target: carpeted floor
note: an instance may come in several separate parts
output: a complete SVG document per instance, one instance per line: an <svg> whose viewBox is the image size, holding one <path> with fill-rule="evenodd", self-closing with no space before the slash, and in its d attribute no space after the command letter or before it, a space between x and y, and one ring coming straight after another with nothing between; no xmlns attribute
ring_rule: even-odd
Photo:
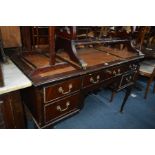
<svg viewBox="0 0 155 155"><path fill-rule="evenodd" d="M153 94L153 85L152 85L146 101L144 98L144 92L146 84L146 80L144 79L140 79L139 82L142 86L142 91L140 91L136 89L133 90L128 100L123 113L120 113L119 110L125 93L122 91L116 94L115 98L114 98L113 102L109 103L109 99L111 95L111 91L105 89L101 91L96 94L92 94L87 97L86 98L84 103L85 105L83 109L77 114L59 123L54 126L54 129L154 129L155 127L155 94ZM29 124L29 128L33 128L30 122Z"/></svg>

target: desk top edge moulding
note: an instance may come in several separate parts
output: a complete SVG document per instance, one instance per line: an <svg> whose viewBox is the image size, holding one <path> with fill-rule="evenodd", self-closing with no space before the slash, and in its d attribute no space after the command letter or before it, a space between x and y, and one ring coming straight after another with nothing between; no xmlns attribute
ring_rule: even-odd
<svg viewBox="0 0 155 155"><path fill-rule="evenodd" d="M45 128L58 122L80 111L84 105L83 102L85 97L89 92L94 91L102 87L107 87L114 86L114 90L118 91L133 86L137 76L139 67L139 61L143 59L144 55L139 50L135 49L130 38L124 37L123 38L117 37L105 37L104 28L102 27L90 27L92 26L76 27L69 26L53 27L34 26L32 27L21 27L21 34L23 50L11 56L11 58L15 63L29 78L32 82L32 87L22 90L22 96L36 123L38 128ZM127 92L122 105L124 106L130 91Z"/></svg>

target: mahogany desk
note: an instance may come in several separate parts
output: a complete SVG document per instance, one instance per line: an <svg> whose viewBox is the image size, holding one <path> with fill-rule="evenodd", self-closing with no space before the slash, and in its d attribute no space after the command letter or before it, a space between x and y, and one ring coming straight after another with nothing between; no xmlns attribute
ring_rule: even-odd
<svg viewBox="0 0 155 155"><path fill-rule="evenodd" d="M111 50L111 48L100 46L93 48L89 48L79 49L78 53L82 59L84 59L87 64L87 69L85 70L79 67L73 62L68 61L68 56L65 52L57 53L56 57L56 61L62 63L67 63L60 68L57 68L55 65L52 69L46 70L43 69L45 64L49 63L49 57L47 54L39 53L35 53L34 55L26 53L24 56L19 54L12 56L12 59L21 70L29 77L33 84L34 85L30 87L22 90L22 96L24 101L28 108L31 112L34 119L39 129L40 128L45 128L56 123L63 119L68 117L80 111L84 105L83 104L84 98L87 93L98 89L102 87L112 86L116 90L120 90L126 88L128 88L123 102L120 111L122 111L125 103L130 93L132 87L136 79L139 67L139 62L144 56L140 52L136 52L124 50L121 51L117 50ZM35 68L43 68L36 72L35 73Z"/></svg>

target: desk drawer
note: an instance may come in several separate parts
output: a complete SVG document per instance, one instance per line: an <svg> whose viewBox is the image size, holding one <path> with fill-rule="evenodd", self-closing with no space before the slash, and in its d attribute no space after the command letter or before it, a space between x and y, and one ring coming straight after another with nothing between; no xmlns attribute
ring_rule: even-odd
<svg viewBox="0 0 155 155"><path fill-rule="evenodd" d="M64 115L74 111L75 110L79 109L78 108L78 107L80 100L80 93L78 93L72 96L68 97L66 97L66 98L55 102L48 105L45 105L45 122L47 122L51 121L55 119L57 119L64 116Z"/></svg>
<svg viewBox="0 0 155 155"><path fill-rule="evenodd" d="M138 66L139 65L135 62L131 62L133 63L129 63L121 65L120 68L122 72L125 72L137 70Z"/></svg>
<svg viewBox="0 0 155 155"><path fill-rule="evenodd" d="M97 72L99 73L95 73L89 74L84 76L83 81L83 87L86 87L100 83L101 80L102 82L102 75L103 77L102 72Z"/></svg>
<svg viewBox="0 0 155 155"><path fill-rule="evenodd" d="M114 68L107 69L103 71L104 77L103 75L104 79L104 80L109 79L113 77L117 76L123 73L123 71L121 67L112 67Z"/></svg>
<svg viewBox="0 0 155 155"><path fill-rule="evenodd" d="M126 64L125 64L111 68L107 69L103 71L104 77L103 75L104 80L117 76L127 72L133 71L137 69L138 65L134 63L128 64L130 63Z"/></svg>
<svg viewBox="0 0 155 155"><path fill-rule="evenodd" d="M58 98L62 97L76 91L80 90L81 85L82 81L81 78L75 78L73 79L67 80L61 83L60 83L53 85L45 87L44 88L44 103L46 103Z"/></svg>
<svg viewBox="0 0 155 155"><path fill-rule="evenodd" d="M131 73L123 75L122 76L122 77L119 88L124 87L127 85L128 85L134 82L135 78L136 72L131 72Z"/></svg>

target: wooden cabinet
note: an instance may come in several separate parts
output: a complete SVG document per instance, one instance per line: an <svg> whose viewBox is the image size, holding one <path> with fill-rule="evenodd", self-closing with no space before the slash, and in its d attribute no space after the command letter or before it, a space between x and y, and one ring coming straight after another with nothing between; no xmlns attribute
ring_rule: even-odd
<svg viewBox="0 0 155 155"><path fill-rule="evenodd" d="M18 129L25 128L25 123L24 114L23 105L22 105L19 91L15 91L13 92L9 92L11 93L4 94L0 96L0 128L7 128L11 129L16 128Z"/></svg>
<svg viewBox="0 0 155 155"><path fill-rule="evenodd" d="M20 27L18 26L1 26L0 28L2 37L3 45L4 48L21 47L21 42Z"/></svg>

